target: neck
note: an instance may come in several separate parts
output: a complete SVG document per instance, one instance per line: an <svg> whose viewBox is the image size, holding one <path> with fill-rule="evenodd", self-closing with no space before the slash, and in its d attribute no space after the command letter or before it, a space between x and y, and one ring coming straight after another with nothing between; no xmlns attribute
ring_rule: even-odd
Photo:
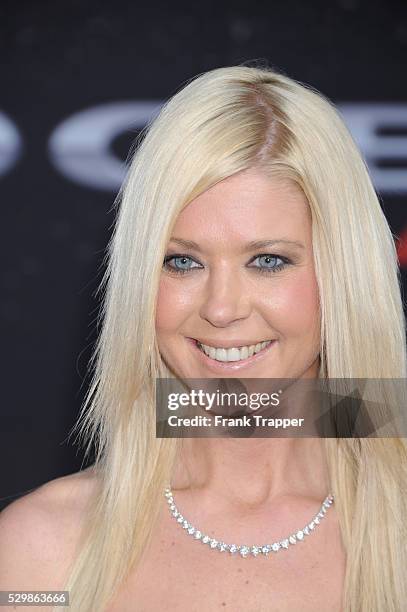
<svg viewBox="0 0 407 612"><path fill-rule="evenodd" d="M191 438L183 440L172 483L173 490L187 490L198 493L217 504L218 509L247 512L264 509L282 498L306 498L320 502L330 493L327 468L322 439L318 438Z"/></svg>

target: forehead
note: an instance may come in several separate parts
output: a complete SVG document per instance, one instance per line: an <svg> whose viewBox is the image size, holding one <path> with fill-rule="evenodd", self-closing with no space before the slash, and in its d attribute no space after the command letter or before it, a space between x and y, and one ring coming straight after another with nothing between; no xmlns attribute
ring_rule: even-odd
<svg viewBox="0 0 407 612"><path fill-rule="evenodd" d="M310 234L311 224L310 210L305 196L299 187L291 181L267 177L260 172L249 171L232 176L218 183L197 197L182 210L176 221L172 235L193 240L203 245L227 240L236 242L266 238L270 239L284 237L305 239Z"/></svg>

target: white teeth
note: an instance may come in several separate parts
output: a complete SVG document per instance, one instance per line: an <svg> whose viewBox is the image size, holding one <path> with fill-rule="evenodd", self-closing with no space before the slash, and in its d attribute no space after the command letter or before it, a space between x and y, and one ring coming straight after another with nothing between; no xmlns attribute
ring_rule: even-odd
<svg viewBox="0 0 407 612"><path fill-rule="evenodd" d="M218 361L227 361L228 359L228 351L225 349L216 349L215 359Z"/></svg>
<svg viewBox="0 0 407 612"><path fill-rule="evenodd" d="M238 348L235 347L227 349L223 348L216 348L205 345L198 342L198 347L202 350L211 358L219 361L226 362L238 361L249 357L263 349L273 341L269 340L270 341L264 341L255 345L245 346Z"/></svg>
<svg viewBox="0 0 407 612"><path fill-rule="evenodd" d="M241 348L239 352L240 353L239 357L241 358L239 359L244 359L248 358L249 354L249 350L247 346L245 346Z"/></svg>
<svg viewBox="0 0 407 612"><path fill-rule="evenodd" d="M232 361L236 361L240 359L240 353L239 349L235 348L231 348L226 350L222 348L222 360L225 361L231 360Z"/></svg>
<svg viewBox="0 0 407 612"><path fill-rule="evenodd" d="M209 350L209 356L214 359L215 359L216 353L216 348L210 347Z"/></svg>

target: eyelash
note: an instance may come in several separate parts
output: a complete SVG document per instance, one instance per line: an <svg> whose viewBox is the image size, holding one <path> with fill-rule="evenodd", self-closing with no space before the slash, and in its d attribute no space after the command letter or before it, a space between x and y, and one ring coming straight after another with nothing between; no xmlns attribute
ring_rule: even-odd
<svg viewBox="0 0 407 612"><path fill-rule="evenodd" d="M258 272L262 274L267 273L265 274L273 273L277 272L283 269L288 265L292 263L288 258L269 253L261 254L254 257L251 261L254 261L259 258L263 257L267 257L275 259L280 259L283 263L277 265L272 268L263 268L256 266L253 267ZM188 273L195 269L196 270L200 268L181 269L177 269L169 265L169 262L175 259L185 258L196 262L191 256L184 254L173 254L165 257L163 263L163 268L175 274L183 274Z"/></svg>

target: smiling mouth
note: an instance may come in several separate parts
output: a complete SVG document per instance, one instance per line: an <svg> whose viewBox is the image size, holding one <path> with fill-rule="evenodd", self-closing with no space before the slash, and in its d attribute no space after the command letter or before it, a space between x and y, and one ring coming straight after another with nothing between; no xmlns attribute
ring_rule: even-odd
<svg viewBox="0 0 407 612"><path fill-rule="evenodd" d="M205 345L195 339L190 338L189 340L208 364L212 364L221 367L235 367L249 363L262 357L276 341L274 339L247 346L229 348L227 349Z"/></svg>

